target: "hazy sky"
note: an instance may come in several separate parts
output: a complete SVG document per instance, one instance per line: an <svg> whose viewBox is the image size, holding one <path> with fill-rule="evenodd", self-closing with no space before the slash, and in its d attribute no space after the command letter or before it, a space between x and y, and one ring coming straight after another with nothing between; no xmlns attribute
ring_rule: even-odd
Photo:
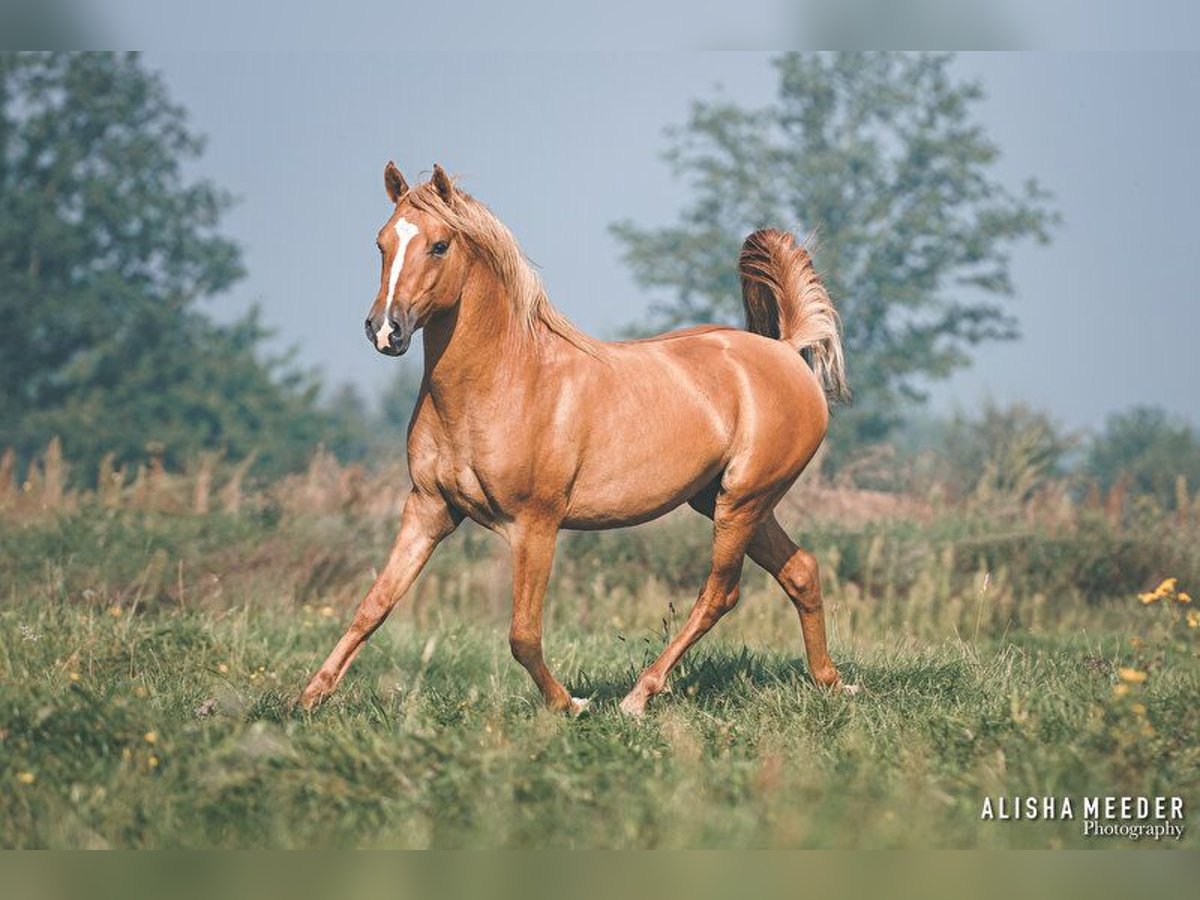
<svg viewBox="0 0 1200 900"><path fill-rule="evenodd" d="M92 42L106 45L198 49L222 48L247 50L353 48L387 51L402 46L452 43L459 50L678 50L852 47L959 47L986 50L999 48L1057 50L1196 50L1198 14L1193 0L1056 0L1050 4L1042 0L741 0L735 7L721 0L607 0L603 3L565 3L560 0L526 0L518 4L463 0L446 9L396 0L360 0L340 6L287 3L276 0L209 0L202 4L163 3L159 0L42 0L33 8L55 16L74 6L72 18L81 18L100 39Z"/></svg>
<svg viewBox="0 0 1200 900"><path fill-rule="evenodd" d="M319 367L330 382L352 381L369 393L390 379L397 363L370 350L360 325L379 282L374 233L390 212L382 188L382 165L393 157L412 182L438 161L509 224L541 271L553 301L585 330L604 335L643 314L650 298L634 287L606 225L625 216L644 224L668 223L688 197L661 160L664 127L684 119L690 99L722 93L750 105L768 101L776 88L769 57L760 54L346 53L153 53L146 55L211 142L197 169L240 197L225 230L245 246L249 277L211 308L224 319L257 301L284 344L297 345L301 362ZM1099 425L1106 413L1139 402L1156 403L1200 423L1194 350L1200 319L1191 272L1200 203L1195 147L1200 146L1200 54L966 54L955 63L959 74L982 78L988 95L979 115L1005 154L998 173L1013 185L1033 174L1054 192L1066 220L1051 247L1022 246L1014 255L1015 309L1025 334L1020 342L980 349L975 366L934 389L934 409L972 408L985 396L1029 400L1071 426Z"/></svg>

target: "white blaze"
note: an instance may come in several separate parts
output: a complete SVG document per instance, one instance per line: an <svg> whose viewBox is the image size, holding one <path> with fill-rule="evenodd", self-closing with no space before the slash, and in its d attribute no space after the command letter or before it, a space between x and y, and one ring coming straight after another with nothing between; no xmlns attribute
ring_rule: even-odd
<svg viewBox="0 0 1200 900"><path fill-rule="evenodd" d="M401 217L393 226L398 239L397 248L390 267L383 320L380 328L376 335L376 346L383 351L389 346L389 341L393 328L390 318L390 309L394 299L394 295L404 263L407 247L412 238L418 233L418 227Z"/></svg>

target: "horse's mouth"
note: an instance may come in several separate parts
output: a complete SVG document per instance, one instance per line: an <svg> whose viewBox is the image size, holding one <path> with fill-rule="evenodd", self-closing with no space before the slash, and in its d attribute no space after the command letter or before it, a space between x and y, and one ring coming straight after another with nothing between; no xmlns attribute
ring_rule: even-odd
<svg viewBox="0 0 1200 900"><path fill-rule="evenodd" d="M403 355L409 347L411 341L411 337L404 337L398 345L390 345L385 348L376 348L381 354L391 357L398 357Z"/></svg>

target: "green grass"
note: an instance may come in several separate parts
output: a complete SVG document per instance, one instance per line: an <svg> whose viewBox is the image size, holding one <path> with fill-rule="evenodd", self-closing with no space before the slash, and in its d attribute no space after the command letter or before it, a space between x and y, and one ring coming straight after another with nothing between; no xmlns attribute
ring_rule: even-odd
<svg viewBox="0 0 1200 900"><path fill-rule="evenodd" d="M1129 592L1171 574L1195 592L1195 534L1166 521L1132 535L1087 520L1054 533L949 514L928 523L876 523L858 530L817 522L801 537L821 559L833 653L847 679L864 687L855 698L820 691L808 679L795 613L766 575L748 567L740 605L680 664L672 687L639 723L620 717L615 705L682 620L706 566L708 523L683 514L634 531L562 537L547 612L547 658L575 695L593 697L592 713L573 721L541 710L530 680L508 654L509 571L502 543L478 529L464 528L441 548L405 603L369 644L332 700L313 715L292 713L290 702L335 642L387 549L393 522L358 515L257 512L198 516L84 504L74 511L14 515L0 521L0 845L7 847L906 847L1115 846L1123 841L1082 837L1082 822L986 822L979 815L987 796L1184 795L1191 821L1200 795L1200 628L1187 628L1184 604L1141 605ZM1148 673L1145 682L1119 687L1122 666ZM1105 576L1114 559L1124 581ZM1194 827L1181 844L1198 846Z"/></svg>
<svg viewBox="0 0 1200 900"><path fill-rule="evenodd" d="M845 676L865 687L855 698L818 691L808 680L794 620L764 642L753 606L787 605L764 590L752 594L684 663L672 688L640 723L621 718L615 707L640 666L662 643L657 630L563 627L548 635L548 657L575 694L594 697L593 713L574 721L543 712L523 671L509 658L501 622L455 610L400 614L373 638L335 698L313 715L291 713L288 702L340 633L342 615L269 603L112 614L103 601L11 602L0 613L0 843L7 847L295 847L326 846L701 847L1112 846L1120 841L1085 839L1079 822L980 822L981 802L986 795L1197 794L1200 666L1194 648L1152 610L1131 608L1108 634L1047 631L965 641L883 637L835 646ZM1149 680L1119 697L1114 691L1119 665L1150 671ZM1194 828L1182 843L1197 846Z"/></svg>

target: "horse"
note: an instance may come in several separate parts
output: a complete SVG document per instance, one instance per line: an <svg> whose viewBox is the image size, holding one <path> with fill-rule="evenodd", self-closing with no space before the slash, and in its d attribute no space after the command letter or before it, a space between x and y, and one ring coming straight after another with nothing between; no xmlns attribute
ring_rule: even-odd
<svg viewBox="0 0 1200 900"><path fill-rule="evenodd" d="M411 486L387 563L358 607L347 630L297 699L309 711L331 694L364 644L404 596L438 545L467 517L501 536L511 549L513 602L509 640L512 655L528 671L549 709L579 715L589 700L572 697L543 659L543 606L559 529L607 529L647 522L686 503L713 522L711 567L685 624L619 703L620 712L640 717L682 655L738 603L740 577L746 555L775 578L798 613L812 679L818 686L847 690L828 652L817 560L789 539L773 509L812 458L828 431L829 400L847 393L839 317L805 247L784 230L762 229L747 237L739 261L747 329L707 324L640 340L608 342L585 335L556 310L510 231L486 206L459 188L438 164L428 181L411 188L393 162L387 164L383 178L392 213L376 237L381 257L380 285L365 322L366 337L380 354L401 356L418 329L423 331L424 373L406 439Z"/></svg>

